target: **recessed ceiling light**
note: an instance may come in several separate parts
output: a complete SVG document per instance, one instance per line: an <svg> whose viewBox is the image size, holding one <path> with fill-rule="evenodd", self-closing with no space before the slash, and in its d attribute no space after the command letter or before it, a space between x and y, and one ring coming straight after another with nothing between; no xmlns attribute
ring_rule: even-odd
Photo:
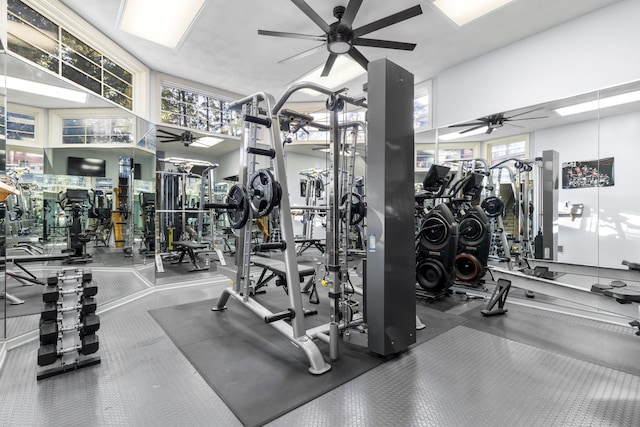
<svg viewBox="0 0 640 427"><path fill-rule="evenodd" d="M618 95L607 97L596 100L581 103L555 109L554 111L563 116L571 115L596 110L600 108L604 108L640 101L640 91L632 91L634 92L629 92Z"/></svg>
<svg viewBox="0 0 640 427"><path fill-rule="evenodd" d="M312 82L333 90L342 88L344 84L367 73L359 64L343 55L339 55L336 60L329 76L322 77L321 74L324 67L324 64L297 80L295 83L306 82ZM322 95L316 91L304 89L302 92L314 95Z"/></svg>
<svg viewBox="0 0 640 427"><path fill-rule="evenodd" d="M83 92L50 85L8 76L6 78L6 87L9 89L33 94L80 103L87 103L87 94Z"/></svg>
<svg viewBox="0 0 640 427"><path fill-rule="evenodd" d="M221 138L211 137L201 137L191 144L189 145L196 147L200 147L209 148L225 140Z"/></svg>
<svg viewBox="0 0 640 427"><path fill-rule="evenodd" d="M436 7L457 25L461 26L495 10L514 0L435 0L432 4Z"/></svg>
<svg viewBox="0 0 640 427"><path fill-rule="evenodd" d="M153 42L175 49L180 45L205 4L205 0L122 0L118 21L118 26L121 30Z"/></svg>

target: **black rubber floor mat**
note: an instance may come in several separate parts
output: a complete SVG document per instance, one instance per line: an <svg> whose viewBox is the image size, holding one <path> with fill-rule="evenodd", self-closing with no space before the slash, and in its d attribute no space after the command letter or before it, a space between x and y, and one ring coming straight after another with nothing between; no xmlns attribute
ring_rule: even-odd
<svg viewBox="0 0 640 427"><path fill-rule="evenodd" d="M383 363L388 359L369 352L365 349L347 344L341 344L340 359L331 363L332 370L320 376L308 374L308 362L302 351L296 349L289 340L236 301L230 298L227 311L211 312L216 300L210 300L153 310L149 312L197 370L243 423L249 426L262 425ZM417 344L422 343L464 322L465 318L418 306L416 312L427 328L417 332ZM267 306L281 304L286 296L278 289L269 289L269 296L260 296L261 303ZM326 322L325 310L321 306L319 315L315 316L309 324ZM317 344L328 361L328 346L323 343ZM278 306L270 308L278 312Z"/></svg>

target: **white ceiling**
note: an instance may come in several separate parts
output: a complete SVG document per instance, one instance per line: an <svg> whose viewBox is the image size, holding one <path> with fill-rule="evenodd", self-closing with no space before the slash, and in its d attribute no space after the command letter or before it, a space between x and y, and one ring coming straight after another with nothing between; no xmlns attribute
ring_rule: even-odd
<svg viewBox="0 0 640 427"><path fill-rule="evenodd" d="M321 44L313 41L257 35L258 29L318 35L323 32L289 0L209 0L183 44L176 50L164 47L123 32L115 26L121 0L88 1L84 0L61 0L68 6L98 29L152 69L243 95L259 92L271 93L277 98L288 84L325 62L328 54L325 50L284 65L277 61ZM371 38L417 43L416 49L412 52L363 47L358 49L370 60L386 57L413 73L417 82L431 78L444 69L616 2L616 0L516 0L490 14L459 28L437 11L430 1L402 0L364 0L353 24L353 29L418 4L422 6L423 14L392 26L369 34ZM348 0L307 0L308 4L327 22L333 22L332 9L339 5L347 6ZM354 97L362 92L362 80L349 86Z"/></svg>

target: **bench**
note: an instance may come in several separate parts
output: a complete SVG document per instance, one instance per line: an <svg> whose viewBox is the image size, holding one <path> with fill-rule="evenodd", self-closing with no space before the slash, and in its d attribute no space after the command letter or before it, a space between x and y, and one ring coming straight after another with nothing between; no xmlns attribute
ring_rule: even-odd
<svg viewBox="0 0 640 427"><path fill-rule="evenodd" d="M269 283L268 282L277 277L276 286L283 286L283 289L288 293L285 262L269 258L256 257L251 260L256 267L261 267L262 271L258 280L253 287L254 294ZM318 297L314 282L315 268L314 266L303 264L297 264L300 282L304 282L305 278L310 277L307 284L305 285L305 289L312 288L309 301L315 304L319 303Z"/></svg>
<svg viewBox="0 0 640 427"><path fill-rule="evenodd" d="M209 245L205 243L199 243L191 241L174 241L172 244L175 250L179 251L180 255L177 261L176 261L171 264L178 264L182 263L186 253L188 255L193 268L189 270L190 272L208 270L210 266L209 265L201 266L198 257L198 253L210 252L214 252L209 250Z"/></svg>
<svg viewBox="0 0 640 427"><path fill-rule="evenodd" d="M297 254L300 255L306 250L312 247L315 247L320 250L321 253L324 254L326 249L326 245L323 239L295 239L296 245L301 245L298 247Z"/></svg>

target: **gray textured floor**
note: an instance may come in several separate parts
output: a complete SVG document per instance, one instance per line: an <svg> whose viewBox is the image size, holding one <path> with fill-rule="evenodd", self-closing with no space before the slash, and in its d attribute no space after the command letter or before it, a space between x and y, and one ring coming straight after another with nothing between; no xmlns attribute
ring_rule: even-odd
<svg viewBox="0 0 640 427"><path fill-rule="evenodd" d="M448 426L552 426L581 425L604 426L640 426L640 377L464 327L459 326L370 371L272 422L272 426L419 426L423 425ZM35 360L37 343L33 342L10 351L0 374L0 424L4 426L84 426L88 425L165 426L233 426L241 424L210 388L147 312L151 309L216 297L229 280L217 276L208 284L176 289L165 289L103 314L100 332L102 364L37 382ZM585 321L585 327L594 326L592 321Z"/></svg>

